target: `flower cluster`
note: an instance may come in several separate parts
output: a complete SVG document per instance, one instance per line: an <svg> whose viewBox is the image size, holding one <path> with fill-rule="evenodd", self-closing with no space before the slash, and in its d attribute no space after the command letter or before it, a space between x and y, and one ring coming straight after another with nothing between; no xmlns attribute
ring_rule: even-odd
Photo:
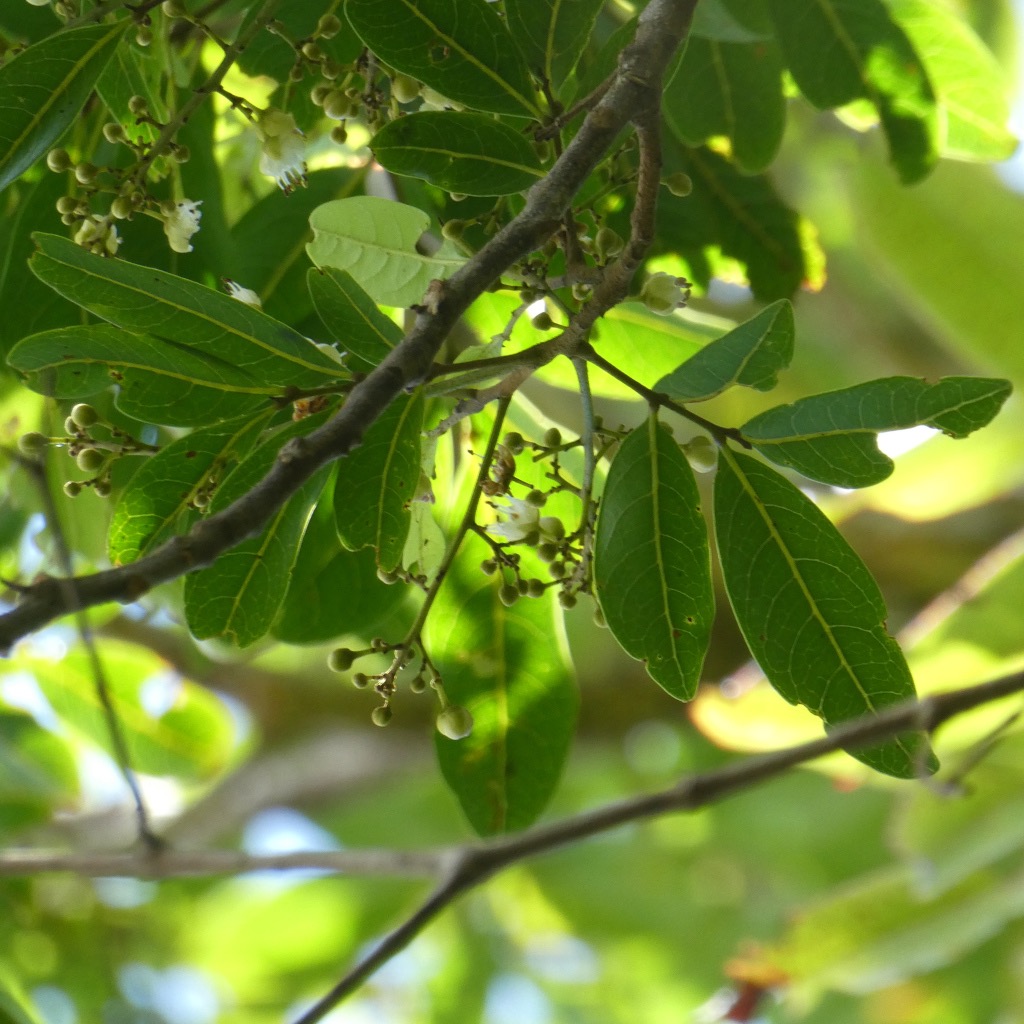
<svg viewBox="0 0 1024 1024"><path fill-rule="evenodd" d="M262 143L262 153L259 167L261 173L273 178L286 195L298 187L306 185L305 138L298 128L294 116L272 107L262 113L257 124L257 131Z"/></svg>

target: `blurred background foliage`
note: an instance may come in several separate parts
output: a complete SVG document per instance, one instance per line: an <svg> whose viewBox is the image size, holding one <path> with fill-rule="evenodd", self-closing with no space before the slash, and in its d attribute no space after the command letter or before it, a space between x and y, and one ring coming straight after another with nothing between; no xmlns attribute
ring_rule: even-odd
<svg viewBox="0 0 1024 1024"><path fill-rule="evenodd" d="M792 981L749 1016L814 1024L1008 1024L1024 1020L1024 738L1012 729L951 790L894 783L838 756L709 809L618 831L510 871L458 905L329 1019L347 1023L658 1024L721 1019L730 1002L707 1004L720 987L786 975ZM1018 393L989 428L964 442L934 437L898 457L895 476L864 492L816 494L879 579L923 693L969 684L1024 666L1024 402L1023 167L943 162L929 179L905 189L887 165L882 140L791 99L781 152L770 175L783 196L813 224L827 259L827 281L797 297L798 356L770 403L890 374L990 373L1012 379ZM431 710L407 700L391 729L372 730L366 698L325 670L325 647L265 643L243 656L192 642L172 618L178 601L171 587L164 608L105 610L95 622L148 800L171 840L190 847L239 846L251 851L455 843L471 835L431 760ZM162 882L47 875L0 882L0 1022L63 1024L258 1024L288 1019L425 892L426 882L292 875ZM566 617L581 693L580 727L550 818L722 764L736 751L770 750L816 734L817 722L769 692L743 660L743 644L726 610L719 616L701 697L689 708L670 699L598 629L583 603ZM130 840L133 821L67 628L51 627L0 666L0 843L102 849ZM304 283L306 216L319 203L362 187L360 169L313 163L309 188L286 198L252 176L256 153L230 117L204 108L187 129L194 159L182 167L188 194L204 197L201 244L192 263L170 253L157 226L137 230L130 258L202 280L233 277L262 293L267 310L301 327L314 316ZM69 307L24 270L29 228L47 228L60 183L43 172L4 194L1 225L5 338L67 322ZM4 462L0 515L0 577L28 578L43 565L47 528L25 479ZM724 264L680 321L681 345L759 308ZM1013 83L1024 13L1003 0L949 0L993 50ZM103 560L106 505L87 493L63 523L83 568ZM980 712L940 733L937 749L953 770L1016 707L1013 703ZM0 384L0 424L8 434L53 414L7 375ZM546 416L573 428L577 411L553 370L525 393ZM47 11L0 9L0 32L7 40L49 32ZM709 406L712 419L739 423L769 401L735 389ZM609 386L599 401L605 419L637 424L647 411ZM485 340L505 321L497 298L482 298L466 321ZM643 342L622 309L602 330L606 344ZM439 198L405 182L405 201L436 208ZM379 616L408 613L382 602ZM243 72L273 58L254 54ZM367 620L362 640L384 627Z"/></svg>

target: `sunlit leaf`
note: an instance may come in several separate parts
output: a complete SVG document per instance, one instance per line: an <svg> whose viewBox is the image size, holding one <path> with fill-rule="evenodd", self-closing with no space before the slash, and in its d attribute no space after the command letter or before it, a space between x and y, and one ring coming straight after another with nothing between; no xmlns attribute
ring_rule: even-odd
<svg viewBox="0 0 1024 1024"><path fill-rule="evenodd" d="M747 645L772 684L786 700L806 706L830 725L871 713L914 696L914 684L902 652L885 627L886 609L878 586L858 556L818 508L786 479L751 457L722 449L715 484L714 511L717 543L728 597ZM884 744L850 753L878 771L909 779L933 767L927 747L918 734L903 734Z"/></svg>
<svg viewBox="0 0 1024 1024"><path fill-rule="evenodd" d="M429 216L421 210L399 203L370 196L362 196L332 201L317 208L309 218L315 239L306 247L310 258L318 267L347 271L365 292L381 304L402 307L410 306L422 300L432 279L445 279L466 261L445 245L432 256L420 255L414 247L431 222Z"/></svg>
<svg viewBox="0 0 1024 1024"><path fill-rule="evenodd" d="M910 184L928 175L938 157L938 120L935 97L927 72L912 43L881 0L767 0L791 74L808 100L821 109L838 107L864 97L875 105L889 144L892 161L903 183Z"/></svg>
<svg viewBox="0 0 1024 1024"><path fill-rule="evenodd" d="M354 550L367 546L375 548L380 568L391 571L400 564L410 525L409 507L419 480L421 436L424 410L422 393L395 401L368 429L360 445L339 463L334 492L335 517L338 533L347 548Z"/></svg>
<svg viewBox="0 0 1024 1024"><path fill-rule="evenodd" d="M96 89L111 115L125 128L127 137L134 142L152 143L159 135L159 125L167 123L169 116L164 97L158 86L159 78L148 65L153 59L130 46L118 46L97 82ZM129 106L132 96L143 96L148 113L154 123L139 119ZM161 170L165 162L161 159Z"/></svg>
<svg viewBox="0 0 1024 1024"><path fill-rule="evenodd" d="M5 188L26 170L56 142L80 112L115 50L128 21L112 24L88 25L53 35L31 46L0 68L0 190Z"/></svg>
<svg viewBox="0 0 1024 1024"><path fill-rule="evenodd" d="M186 619L193 635L200 639L221 638L239 647L249 646L269 631L284 600L290 575L309 516L329 474L329 467L324 467L307 480L274 515L260 534L231 548L212 565L186 577L184 590ZM285 427L241 462L219 487L210 506L211 514L219 511L250 490L270 469L281 447L291 438L307 434L325 421L327 411Z"/></svg>
<svg viewBox="0 0 1024 1024"><path fill-rule="evenodd" d="M778 372L788 366L792 357L794 334L792 307L787 300L780 300L715 341L711 342L654 385L654 389L682 402L691 402L711 399L733 385L741 385L763 391L771 390L777 384Z"/></svg>
<svg viewBox="0 0 1024 1024"><path fill-rule="evenodd" d="M437 736L438 758L446 781L456 795L470 824L481 835L514 831L531 825L547 804L559 778L575 726L578 699L567 659L560 614L550 593L543 599L523 599L508 608L499 600L499 583L480 574L479 562L489 551L480 540L470 537L428 620L427 643L431 657L439 666L448 699L467 708L475 719L472 734L459 741Z"/></svg>
<svg viewBox="0 0 1024 1024"><path fill-rule="evenodd" d="M811 478L841 487L862 487L881 481L892 472L894 462L877 448L877 432L926 425L959 439L986 425L997 413L1012 389L1009 381L985 378L949 377L932 384L918 378L894 377L872 381L842 390L803 398L792 404L771 409L753 418L741 428L744 437L772 462L795 469Z"/></svg>
<svg viewBox="0 0 1024 1024"><path fill-rule="evenodd" d="M118 565L134 561L171 537L193 509L193 501L199 491L214 490L213 479L223 479L236 460L246 454L274 411L270 407L262 415L242 417L197 430L169 444L145 462L133 476L119 497L111 518L108 540L108 552L112 563Z"/></svg>
<svg viewBox="0 0 1024 1024"><path fill-rule="evenodd" d="M411 114L388 123L370 140L370 148L380 163L393 173L424 179L448 191L470 195L494 196L523 191L538 181L543 175L534 147L521 133L489 116L472 112L428 111Z"/></svg>
<svg viewBox="0 0 1024 1024"><path fill-rule="evenodd" d="M538 110L527 68L503 21L484 0L345 0L345 14L365 44L387 64L427 85L446 97L474 109L523 116L534 116Z"/></svg>
<svg viewBox="0 0 1024 1024"><path fill-rule="evenodd" d="M673 696L683 700L692 699L698 686L714 614L708 535L692 470L671 434L652 416L623 442L612 463L602 498L594 546L594 578L596 593L610 631L631 657L643 660L651 677Z"/></svg>
<svg viewBox="0 0 1024 1024"><path fill-rule="evenodd" d="M550 86L556 94L574 68L588 40L602 6L602 0L505 0L505 11L510 31L536 77Z"/></svg>

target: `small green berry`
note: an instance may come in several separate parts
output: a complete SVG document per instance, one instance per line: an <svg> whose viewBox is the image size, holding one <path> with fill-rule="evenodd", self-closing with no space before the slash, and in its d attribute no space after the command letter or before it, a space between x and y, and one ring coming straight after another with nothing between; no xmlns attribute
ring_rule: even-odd
<svg viewBox="0 0 1024 1024"><path fill-rule="evenodd" d="M547 500L547 495L537 489L533 489L525 496L525 501L533 507L540 508L546 504Z"/></svg>
<svg viewBox="0 0 1024 1024"><path fill-rule="evenodd" d="M338 145L343 145L347 142L348 136L347 128L340 124L333 127L330 133L330 137L333 142Z"/></svg>
<svg viewBox="0 0 1024 1024"><path fill-rule="evenodd" d="M356 658L356 654L353 650L346 648L336 648L330 652L328 659L328 666L330 670L339 673L349 671Z"/></svg>
<svg viewBox="0 0 1024 1024"><path fill-rule="evenodd" d="M493 559L485 559L480 564L480 568L483 573L488 576L494 575L497 570L497 562Z"/></svg>
<svg viewBox="0 0 1024 1024"><path fill-rule="evenodd" d="M351 680L352 684L357 688L366 688L369 684L370 680L367 674L361 672L357 672L352 675Z"/></svg>
<svg viewBox="0 0 1024 1024"><path fill-rule="evenodd" d="M440 712L436 719L436 728L444 736L452 740L460 740L470 735L473 727L473 718L471 714L466 708L459 705L449 705Z"/></svg>
<svg viewBox="0 0 1024 1024"><path fill-rule="evenodd" d="M546 331L551 329L554 325L551 316L545 311L541 311L532 318L531 323L534 328L539 331Z"/></svg>
<svg viewBox="0 0 1024 1024"><path fill-rule="evenodd" d="M147 100L142 96L137 94L130 97L128 104L129 111L137 116L148 113L148 105Z"/></svg>
<svg viewBox="0 0 1024 1024"><path fill-rule="evenodd" d="M554 561L558 554L558 548L556 544L550 542L546 542L539 545L536 550L537 555L543 562L550 563Z"/></svg>
<svg viewBox="0 0 1024 1024"><path fill-rule="evenodd" d="M559 603L563 609L571 609L577 605L577 599L576 595L566 591L560 591L558 597Z"/></svg>
<svg viewBox="0 0 1024 1024"><path fill-rule="evenodd" d="M499 591L499 601L506 607L511 607L518 601L520 596L518 587L512 584L504 584Z"/></svg>
<svg viewBox="0 0 1024 1024"><path fill-rule="evenodd" d="M326 116L335 120L341 120L351 115L352 105L345 93L339 90L332 90L325 98L323 104L323 109Z"/></svg>
<svg viewBox="0 0 1024 1024"><path fill-rule="evenodd" d="M56 203L56 208L59 213L63 215L73 214L77 208L78 202L74 197L68 196L61 196Z"/></svg>
<svg viewBox="0 0 1024 1024"><path fill-rule="evenodd" d="M559 448L562 442L562 435L557 427L552 427L546 431L543 440L544 446L548 448Z"/></svg>
<svg viewBox="0 0 1024 1024"><path fill-rule="evenodd" d="M546 590L544 582L538 579L532 579L528 581L527 596L534 598L539 598L543 596Z"/></svg>
<svg viewBox="0 0 1024 1024"><path fill-rule="evenodd" d="M48 168L55 173L60 173L68 170L71 166L71 160L69 155L66 150L57 148L51 151L47 154L46 161Z"/></svg>
<svg viewBox="0 0 1024 1024"><path fill-rule="evenodd" d="M399 74L392 81L391 90L394 97L397 102L402 104L411 102L419 96L421 87L419 82L407 75Z"/></svg>
<svg viewBox="0 0 1024 1024"><path fill-rule="evenodd" d="M409 685L411 692L418 694L423 693L427 687L427 683L425 679L422 675L417 675L410 681Z"/></svg>
<svg viewBox="0 0 1024 1024"><path fill-rule="evenodd" d="M667 178L663 182L673 196L682 197L688 196L692 192L693 186L692 178L684 172L679 171L674 173Z"/></svg>
<svg viewBox="0 0 1024 1024"><path fill-rule="evenodd" d="M19 437L17 442L19 451L24 455L30 457L35 457L42 454L46 449L48 445L48 439L42 433L36 432L30 432Z"/></svg>
<svg viewBox="0 0 1024 1024"><path fill-rule="evenodd" d="M84 429L93 426L99 421L100 417L95 408L86 403L78 403L70 410L70 418L79 427Z"/></svg>
<svg viewBox="0 0 1024 1024"><path fill-rule="evenodd" d="M69 434L75 434L79 433L79 429L77 423L69 416L65 419L64 426L65 432Z"/></svg>
<svg viewBox="0 0 1024 1024"><path fill-rule="evenodd" d="M80 184L85 185L92 183L98 175L99 171L97 167L91 163L83 161L75 166L75 178Z"/></svg>
<svg viewBox="0 0 1024 1024"><path fill-rule="evenodd" d="M328 39L332 38L338 34L342 27L342 23L338 17L332 14L326 14L320 17L315 30L315 35L322 38Z"/></svg>
<svg viewBox="0 0 1024 1024"><path fill-rule="evenodd" d="M518 432L507 432L503 439L503 443L513 455L521 454L525 447L525 441L522 435Z"/></svg>
<svg viewBox="0 0 1024 1024"><path fill-rule="evenodd" d="M122 125L118 122L110 122L103 126L102 132L106 141L112 144L123 143L126 139L126 134Z"/></svg>
<svg viewBox="0 0 1024 1024"><path fill-rule="evenodd" d="M138 28L135 38L135 42L141 47L148 47L152 42L153 36L150 28L143 25Z"/></svg>
<svg viewBox="0 0 1024 1024"><path fill-rule="evenodd" d="M117 196L111 204L110 213L115 219L122 220L130 217L133 211L131 200L124 196Z"/></svg>
<svg viewBox="0 0 1024 1024"><path fill-rule="evenodd" d="M93 473L99 470L105 462L105 457L99 450L92 448L85 448L76 456L76 464L82 472Z"/></svg>
<svg viewBox="0 0 1024 1024"><path fill-rule="evenodd" d="M76 481L67 481L63 486L63 490L66 496L70 498L75 498L80 494L82 489L81 484Z"/></svg>
<svg viewBox="0 0 1024 1024"><path fill-rule="evenodd" d="M322 59L324 55L323 51L315 42L309 41L302 45L301 50L303 56L312 61L318 61Z"/></svg>
<svg viewBox="0 0 1024 1024"><path fill-rule="evenodd" d="M107 497L111 492L111 484L109 480L105 479L96 481L93 488L95 494L99 497Z"/></svg>
<svg viewBox="0 0 1024 1024"><path fill-rule="evenodd" d="M597 255L603 260L614 258L621 254L625 243L621 236L611 228L603 227L595 235L594 246Z"/></svg>
<svg viewBox="0 0 1024 1024"><path fill-rule="evenodd" d="M371 715L371 719L374 725L382 728L387 726L391 720L393 716L392 710L389 705L385 704L374 709Z"/></svg>
<svg viewBox="0 0 1024 1024"><path fill-rule="evenodd" d="M314 105L318 106L322 106L327 96L333 91L331 87L322 82L311 89L310 98Z"/></svg>
<svg viewBox="0 0 1024 1024"><path fill-rule="evenodd" d="M717 447L709 438L703 435L698 435L682 446L683 452L693 470L702 473L706 473L714 470L717 464Z"/></svg>

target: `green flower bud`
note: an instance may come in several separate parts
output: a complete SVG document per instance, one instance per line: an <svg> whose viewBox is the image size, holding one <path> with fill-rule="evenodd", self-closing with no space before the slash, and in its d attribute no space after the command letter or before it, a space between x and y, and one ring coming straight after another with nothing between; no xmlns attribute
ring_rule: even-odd
<svg viewBox="0 0 1024 1024"><path fill-rule="evenodd" d="M494 575L497 570L497 562L493 559L485 559L480 564L480 568L483 573L488 576Z"/></svg>
<svg viewBox="0 0 1024 1024"><path fill-rule="evenodd" d="M80 494L82 489L81 484L76 481L67 481L63 486L63 490L66 496L70 498L75 498Z"/></svg>
<svg viewBox="0 0 1024 1024"><path fill-rule="evenodd" d="M68 196L61 196L56 203L56 208L59 213L63 215L69 215L74 213L77 207L77 201L74 197Z"/></svg>
<svg viewBox="0 0 1024 1024"><path fill-rule="evenodd" d="M334 38L342 28L342 23L338 17L332 14L326 14L321 16L317 24L314 34L319 37L326 39Z"/></svg>
<svg viewBox="0 0 1024 1024"><path fill-rule="evenodd" d="M546 331L551 329L554 325L551 316L545 311L541 311L531 319L531 323L534 328L540 331Z"/></svg>
<svg viewBox="0 0 1024 1024"><path fill-rule="evenodd" d="M678 197L683 197L687 196L692 192L693 184L692 180L689 175L681 171L674 173L664 180L663 184L667 187L671 194Z"/></svg>
<svg viewBox="0 0 1024 1024"><path fill-rule="evenodd" d="M328 659L328 666L331 671L340 673L348 671L353 664L356 658L356 654L353 650L346 648L336 648L330 652Z"/></svg>
<svg viewBox="0 0 1024 1024"><path fill-rule="evenodd" d="M398 582L400 578L399 574L396 572L378 567L377 572L377 576L380 581L386 585L392 585Z"/></svg>
<svg viewBox="0 0 1024 1024"><path fill-rule="evenodd" d="M186 12L180 0L162 0L161 9L168 18L176 19L185 17Z"/></svg>
<svg viewBox="0 0 1024 1024"><path fill-rule="evenodd" d="M117 144L126 141L127 136L123 127L119 122L111 122L104 125L102 131L105 139L112 144Z"/></svg>
<svg viewBox="0 0 1024 1024"><path fill-rule="evenodd" d="M538 579L532 579L528 581L527 596L534 598L539 598L543 596L546 590L546 587L543 581Z"/></svg>
<svg viewBox="0 0 1024 1024"><path fill-rule="evenodd" d="M411 692L418 694L423 693L427 687L426 679L421 675L417 675L410 681L409 685Z"/></svg>
<svg viewBox="0 0 1024 1024"><path fill-rule="evenodd" d="M341 120L350 116L352 107L351 102L344 92L337 90L333 90L324 98L323 109L326 116L335 120Z"/></svg>
<svg viewBox="0 0 1024 1024"><path fill-rule="evenodd" d="M576 595L566 591L560 591L558 597L559 603L563 609L569 610L575 607L577 603L577 599Z"/></svg>
<svg viewBox="0 0 1024 1024"><path fill-rule="evenodd" d="M333 142L338 145L343 145L347 142L348 136L347 128L340 124L333 127L330 133L330 137Z"/></svg>
<svg viewBox="0 0 1024 1024"><path fill-rule="evenodd" d="M103 454L99 450L92 448L85 448L76 456L76 464L82 472L93 473L99 470L106 460Z"/></svg>
<svg viewBox="0 0 1024 1024"><path fill-rule="evenodd" d="M650 276L644 283L640 297L649 310L660 315L667 315L687 303L691 289L685 279L659 272Z"/></svg>
<svg viewBox="0 0 1024 1024"><path fill-rule="evenodd" d="M131 202L126 196L117 196L111 204L110 210L110 214L116 219L122 220L128 218L133 212L133 207Z"/></svg>
<svg viewBox="0 0 1024 1024"><path fill-rule="evenodd" d="M367 674L361 672L357 672L352 675L351 680L352 684L357 688L366 688L369 684L370 680Z"/></svg>
<svg viewBox="0 0 1024 1024"><path fill-rule="evenodd" d="M371 719L374 725L382 728L387 726L391 720L393 716L392 710L389 705L385 704L374 709L371 715Z"/></svg>
<svg viewBox="0 0 1024 1024"><path fill-rule="evenodd" d="M547 496L542 492L536 489L529 491L524 500L533 507L540 508L546 504L547 500Z"/></svg>
<svg viewBox="0 0 1024 1024"><path fill-rule="evenodd" d="M444 238L454 241L460 240L463 236L465 230L466 224L465 220L456 219L452 219L445 222L442 227L441 232Z"/></svg>
<svg viewBox="0 0 1024 1024"><path fill-rule="evenodd" d="M50 170L56 173L60 173L68 170L71 166L71 160L69 155L66 150L58 148L50 151L47 155L46 160L47 165Z"/></svg>
<svg viewBox="0 0 1024 1024"><path fill-rule="evenodd" d="M322 106L327 96L333 91L331 87L322 82L311 89L310 97L313 104L317 106Z"/></svg>
<svg viewBox="0 0 1024 1024"><path fill-rule="evenodd" d="M555 543L546 542L539 545L536 550L537 556L544 562L549 563L554 561L558 554L558 547Z"/></svg>
<svg viewBox="0 0 1024 1024"><path fill-rule="evenodd" d="M520 455L525 448L525 441L522 435L517 432L509 432L505 434L502 442L509 451L514 455Z"/></svg>
<svg viewBox="0 0 1024 1024"><path fill-rule="evenodd" d="M97 480L93 488L95 494L99 497L107 497L111 492L111 485L109 480Z"/></svg>
<svg viewBox="0 0 1024 1024"><path fill-rule="evenodd" d="M520 596L518 587L512 584L504 584L499 591L499 601L506 607L511 607L518 601Z"/></svg>
<svg viewBox="0 0 1024 1024"><path fill-rule="evenodd" d="M70 416L65 419L64 426L65 432L69 434L76 434L80 431L77 424Z"/></svg>
<svg viewBox="0 0 1024 1024"><path fill-rule="evenodd" d="M135 41L140 47L148 47L152 42L153 37L151 29L147 26L140 26L136 32Z"/></svg>
<svg viewBox="0 0 1024 1024"><path fill-rule="evenodd" d="M137 116L143 115L148 112L148 105L147 100L142 96L137 94L129 98L128 107L131 113Z"/></svg>
<svg viewBox="0 0 1024 1024"><path fill-rule="evenodd" d="M625 242L618 233L607 227L602 227L597 233L594 243L594 247L597 254L603 261L617 257L623 250Z"/></svg>
<svg viewBox="0 0 1024 1024"><path fill-rule="evenodd" d="M309 41L302 45L301 50L303 56L312 61L318 61L322 59L324 55L322 50L315 42Z"/></svg>
<svg viewBox="0 0 1024 1024"><path fill-rule="evenodd" d="M594 624L600 628L607 628L607 622L604 614L599 604L594 603L593 618Z"/></svg>
<svg viewBox="0 0 1024 1024"><path fill-rule="evenodd" d="M543 440L544 446L550 448L559 448L562 442L562 435L557 427L552 427L546 431Z"/></svg>
<svg viewBox="0 0 1024 1024"><path fill-rule="evenodd" d="M471 714L466 708L459 705L449 705L440 712L436 719L436 728L444 736L452 740L460 740L470 735L473 727L473 718Z"/></svg>
<svg viewBox="0 0 1024 1024"><path fill-rule="evenodd" d="M76 179L80 184L85 185L92 183L100 172L96 166L88 162L81 162L75 166L74 174Z"/></svg>
<svg viewBox="0 0 1024 1024"><path fill-rule="evenodd" d="M70 410L70 418L78 427L87 428L92 426L99 422L100 418L99 414L94 407L86 403L78 403Z"/></svg>
<svg viewBox="0 0 1024 1024"><path fill-rule="evenodd" d="M703 435L698 435L682 446L683 452L693 470L702 473L706 473L714 470L717 464L717 446L707 437Z"/></svg>
<svg viewBox="0 0 1024 1024"><path fill-rule="evenodd" d="M392 80L391 89L392 94L397 102L403 104L411 102L419 96L421 87L419 82L407 75L399 74Z"/></svg>
<svg viewBox="0 0 1024 1024"><path fill-rule="evenodd" d="M17 443L19 451L24 455L30 457L35 457L42 454L46 449L48 445L48 439L42 433L36 432L30 432L19 437Z"/></svg>

